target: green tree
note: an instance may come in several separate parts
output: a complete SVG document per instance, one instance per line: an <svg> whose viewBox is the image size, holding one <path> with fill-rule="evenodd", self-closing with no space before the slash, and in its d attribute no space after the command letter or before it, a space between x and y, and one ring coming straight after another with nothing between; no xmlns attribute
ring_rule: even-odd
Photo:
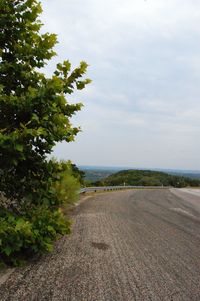
<svg viewBox="0 0 200 301"><path fill-rule="evenodd" d="M47 33L43 34L39 32L42 25L38 18L42 10L40 4L35 0L15 0L11 1L1 0L0 5L0 24L1 28L0 33L0 105L0 161L1 175L0 190L4 192L7 197L16 199L20 202L24 196L29 197L30 192L32 199L34 192L38 191L42 179L46 180L51 168L46 161L46 155L51 153L56 142L63 141L71 142L80 129L71 125L70 118L74 114L81 109L81 103L69 104L66 99L66 94L71 94L76 86L77 89L82 89L91 81L88 79L84 80L80 80L87 68L86 62L81 62L79 67L71 72L71 65L69 61L57 65L57 69L50 78L37 70L44 67L47 61L53 57L55 53L52 49L57 41L56 35ZM42 198L36 194L36 195L37 200Z"/></svg>
<svg viewBox="0 0 200 301"><path fill-rule="evenodd" d="M55 182L59 180L59 164L47 160L47 155L51 153L56 143L63 141L69 142L73 140L81 128L72 126L70 119L82 107L82 103L70 104L66 98L67 94L72 94L75 89L81 90L89 83L90 79L82 79L87 69L87 64L83 61L77 69L71 70L71 63L67 60L58 65L52 76L48 77L40 71L55 54L53 48L57 41L56 35L47 33L41 35L40 31L42 24L38 18L42 10L40 3L36 0L0 0L0 190L8 201L5 209L16 214L23 214L37 206L48 206L49 210L59 206L61 202L55 192Z"/></svg>

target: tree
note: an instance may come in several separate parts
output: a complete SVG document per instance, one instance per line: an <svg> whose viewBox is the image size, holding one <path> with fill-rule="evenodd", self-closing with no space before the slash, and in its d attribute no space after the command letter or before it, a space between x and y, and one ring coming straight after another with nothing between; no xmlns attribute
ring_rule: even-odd
<svg viewBox="0 0 200 301"><path fill-rule="evenodd" d="M6 209L18 214L23 214L36 206L48 205L51 209L61 203L52 187L59 178L58 172L60 167L53 162L47 160L47 155L51 153L56 143L62 141L71 142L81 129L71 125L70 118L83 107L81 103L69 104L66 98L66 94L72 94L76 88L80 90L84 88L86 84L90 83L90 79L82 79L87 69L87 63L81 62L79 67L71 71L71 65L69 61L58 64L54 74L50 77L45 76L40 70L56 53L52 50L57 41L56 35L47 33L41 35L40 31L42 24L38 18L42 10L40 3L36 0L0 0L0 190L9 201Z"/></svg>
<svg viewBox="0 0 200 301"><path fill-rule="evenodd" d="M43 73L38 72L38 68L44 67L46 62L56 54L52 49L56 42L56 36L53 34L39 34L42 23L38 20L38 16L41 12L41 5L35 0L25 0L21 1L16 0L12 1L1 1L1 27L0 44L1 50L0 81L1 85L0 100L0 150L1 184L0 189L10 198L14 198L20 200L31 191L34 192L38 183L33 184L33 179L36 182L41 181L47 172L46 155L52 152L52 149L56 142L63 141L69 142L74 140L75 135L79 132L79 128L72 127L69 119L74 114L81 109L81 104L69 104L66 99L65 94L71 94L76 86L77 89L83 89L90 80L79 80L86 71L87 67L87 63L81 62L80 66L70 73L71 66L69 60L57 65L57 69L51 78L47 78Z"/></svg>

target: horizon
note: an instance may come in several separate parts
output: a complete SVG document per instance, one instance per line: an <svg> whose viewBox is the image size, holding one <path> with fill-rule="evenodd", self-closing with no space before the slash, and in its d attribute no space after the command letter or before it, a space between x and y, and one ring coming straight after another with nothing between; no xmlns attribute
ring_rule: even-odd
<svg viewBox="0 0 200 301"><path fill-rule="evenodd" d="M168 168L151 168L139 167L121 166L109 166L91 165L77 165L77 166L80 170L81 168L88 169L106 170L121 170L125 169L142 170L160 171L172 171L177 172L200 173L200 170L194 170L184 169L180 169L172 168L174 169Z"/></svg>

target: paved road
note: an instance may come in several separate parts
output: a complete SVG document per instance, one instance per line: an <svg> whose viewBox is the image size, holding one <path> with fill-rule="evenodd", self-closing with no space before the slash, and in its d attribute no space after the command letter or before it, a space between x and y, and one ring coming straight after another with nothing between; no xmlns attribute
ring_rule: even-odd
<svg viewBox="0 0 200 301"><path fill-rule="evenodd" d="M0 300L18 301L42 300L99 301L129 301L138 300L142 301L149 300L176 301L200 301L200 210L194 205L200 202L200 197L193 195L191 200L189 194L175 190L141 190L139 191L128 191L99 194L82 202L75 210L73 231L72 235L65 237L58 242L54 252L44 257L25 268L15 270L0 287Z"/></svg>
<svg viewBox="0 0 200 301"><path fill-rule="evenodd" d="M187 192L187 193L196 195L200 197L200 189L198 188L199 189L189 188L183 188L178 190L181 190L179 191Z"/></svg>

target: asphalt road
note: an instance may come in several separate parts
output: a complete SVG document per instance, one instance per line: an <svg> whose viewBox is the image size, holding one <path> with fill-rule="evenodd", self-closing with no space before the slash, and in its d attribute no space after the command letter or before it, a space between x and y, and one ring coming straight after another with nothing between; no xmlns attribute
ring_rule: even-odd
<svg viewBox="0 0 200 301"><path fill-rule="evenodd" d="M19 301L43 300L98 301L116 301L151 300L155 301L159 300L200 301L200 196L192 195L183 191L155 190L139 190L137 191L125 191L100 194L83 201L76 209L74 213L74 220L73 231L71 235L60 240L57 244L54 252L35 261L25 268L10 271L4 279L0 279L0 300Z"/></svg>

